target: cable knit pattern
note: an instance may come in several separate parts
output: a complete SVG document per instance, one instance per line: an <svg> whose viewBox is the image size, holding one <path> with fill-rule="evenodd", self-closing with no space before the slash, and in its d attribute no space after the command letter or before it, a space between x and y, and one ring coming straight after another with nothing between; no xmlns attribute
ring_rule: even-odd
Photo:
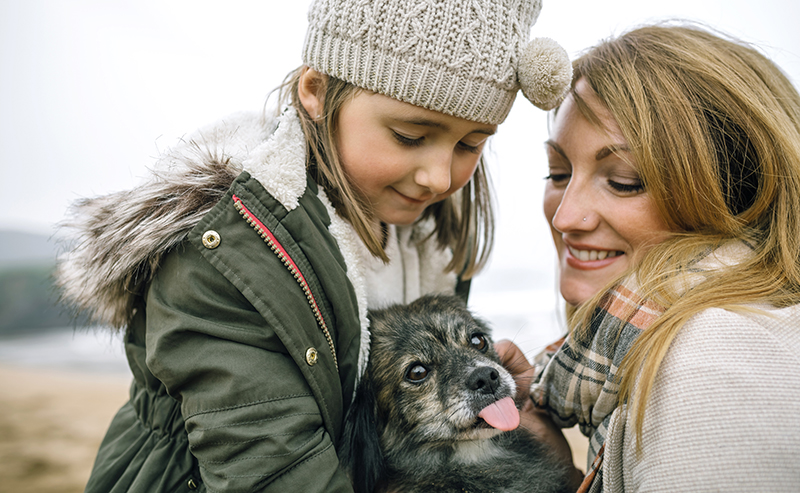
<svg viewBox="0 0 800 493"><path fill-rule="evenodd" d="M800 349L800 306L778 309L758 305L763 313L736 313L719 309L705 310L689 321L672 344L660 368L649 400L642 433L642 455L637 455L633 419L623 406L614 412L606 441L602 491L607 493L640 492L717 492L786 492L797 491L800 480L797 458L800 454Z"/></svg>
<svg viewBox="0 0 800 493"><path fill-rule="evenodd" d="M505 120L520 86L517 77L518 58L529 38L529 32L541 9L541 0L316 0L311 7L303 54L304 63L317 70L370 90L422 107L475 121L494 124Z"/></svg>

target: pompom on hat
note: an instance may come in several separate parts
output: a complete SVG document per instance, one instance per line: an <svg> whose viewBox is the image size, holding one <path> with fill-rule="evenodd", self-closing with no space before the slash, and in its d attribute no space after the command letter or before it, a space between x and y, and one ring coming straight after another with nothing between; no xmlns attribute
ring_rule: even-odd
<svg viewBox="0 0 800 493"><path fill-rule="evenodd" d="M537 38L529 43L529 33L541 10L541 0L314 0L308 14L309 24L303 48L303 62L313 69L369 90L428 109L482 123L499 124L506 118L521 86L524 95L537 106L546 110L555 107L565 96L571 80L571 67L566 51L549 38Z"/></svg>
<svg viewBox="0 0 800 493"><path fill-rule="evenodd" d="M518 64L518 78L523 93L533 104L542 109L549 110L561 103L570 87L572 76L572 67L566 52L558 43L550 38L535 38L523 49Z"/></svg>

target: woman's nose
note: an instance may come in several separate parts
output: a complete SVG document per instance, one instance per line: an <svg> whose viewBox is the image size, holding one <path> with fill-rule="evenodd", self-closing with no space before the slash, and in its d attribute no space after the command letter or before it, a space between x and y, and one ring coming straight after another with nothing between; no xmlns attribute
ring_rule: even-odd
<svg viewBox="0 0 800 493"><path fill-rule="evenodd" d="M563 233L574 231L591 231L595 226L597 216L593 206L593 199L588 192L577 187L573 187L573 182L571 182L566 189L560 203L552 220L552 226L557 230Z"/></svg>

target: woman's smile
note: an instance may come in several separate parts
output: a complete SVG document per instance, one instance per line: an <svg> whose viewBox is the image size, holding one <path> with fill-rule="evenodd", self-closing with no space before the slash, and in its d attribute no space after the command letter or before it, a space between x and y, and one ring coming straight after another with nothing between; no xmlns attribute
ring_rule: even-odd
<svg viewBox="0 0 800 493"><path fill-rule="evenodd" d="M627 142L607 108L603 107L588 85L580 79L576 85L576 91L597 118L600 124L591 123L580 111L573 95L568 96L554 115L549 139L546 144L549 168L544 203L544 210L559 258L559 281L561 294L569 304L576 305L585 302L630 268L637 257L668 236L668 230L643 185Z"/></svg>
<svg viewBox="0 0 800 493"><path fill-rule="evenodd" d="M579 268L599 268L608 264L608 262L601 265L596 263L598 261L602 261L607 260L611 261L617 257L624 254L624 252L616 250L588 249L580 249L573 247L567 245L567 249L570 255L567 259L567 263L575 264L574 267ZM583 265L588 262L591 262L591 265Z"/></svg>

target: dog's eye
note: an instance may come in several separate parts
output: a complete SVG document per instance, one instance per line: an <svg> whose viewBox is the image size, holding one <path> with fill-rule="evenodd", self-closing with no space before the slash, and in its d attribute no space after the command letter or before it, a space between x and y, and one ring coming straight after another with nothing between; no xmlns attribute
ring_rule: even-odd
<svg viewBox="0 0 800 493"><path fill-rule="evenodd" d="M486 351L488 347L488 343L487 339L485 335L480 333L476 333L471 336L470 341L473 347L477 349L482 352Z"/></svg>
<svg viewBox="0 0 800 493"><path fill-rule="evenodd" d="M429 371L426 367L419 363L411 364L406 373L406 379L413 383L419 383L426 379L428 375Z"/></svg>

